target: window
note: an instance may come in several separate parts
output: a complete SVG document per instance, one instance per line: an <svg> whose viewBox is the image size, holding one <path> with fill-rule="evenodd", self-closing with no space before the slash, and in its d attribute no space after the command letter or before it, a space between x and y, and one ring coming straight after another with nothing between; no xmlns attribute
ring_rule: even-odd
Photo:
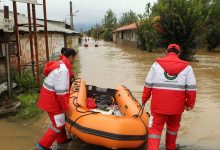
<svg viewBox="0 0 220 150"><path fill-rule="evenodd" d="M5 44L4 43L0 43L0 58L6 57L5 56Z"/></svg>
<svg viewBox="0 0 220 150"><path fill-rule="evenodd" d="M15 41L11 41L11 43L10 41L8 47L9 49L10 55L17 55L17 46Z"/></svg>
<svg viewBox="0 0 220 150"><path fill-rule="evenodd" d="M16 43L17 42L13 41L8 43L8 47L10 55L16 55L17 53ZM6 47L6 43L0 43L0 58L4 58L6 56L5 51Z"/></svg>

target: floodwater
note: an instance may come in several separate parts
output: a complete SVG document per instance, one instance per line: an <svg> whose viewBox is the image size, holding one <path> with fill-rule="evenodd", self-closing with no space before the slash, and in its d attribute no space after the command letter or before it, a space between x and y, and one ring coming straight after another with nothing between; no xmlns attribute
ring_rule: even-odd
<svg viewBox="0 0 220 150"><path fill-rule="evenodd" d="M220 118L218 118L220 115L220 53L198 52L196 56L195 55L197 61L191 62L197 81L198 93L195 108L189 112L184 112L178 137L177 142L182 145L184 150L220 150ZM164 55L160 53L148 53L136 49L125 47L110 43L99 41L99 47L95 47L93 39L90 39L88 47L79 47L79 77L86 80L87 84L103 87L115 88L117 85L121 84L129 88L137 99L141 102L141 96L144 83L145 77L156 57L160 57ZM46 115L41 116L43 117L30 121L30 123L18 121L12 117L10 118L0 120L0 141L1 149L20 150L28 150L33 149L34 145L41 136L46 128L49 122ZM74 142L68 145L63 149L80 150L84 150L103 149L85 144L75 139ZM149 101L145 107L146 111L149 111ZM162 145L164 142L164 131L163 133L163 137L161 141Z"/></svg>

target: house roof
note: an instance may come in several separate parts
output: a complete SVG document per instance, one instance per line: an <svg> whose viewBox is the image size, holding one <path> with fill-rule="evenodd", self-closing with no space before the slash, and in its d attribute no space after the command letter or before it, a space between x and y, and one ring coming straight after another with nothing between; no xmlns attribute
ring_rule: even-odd
<svg viewBox="0 0 220 150"><path fill-rule="evenodd" d="M47 31L50 32L58 32L68 34L78 34L80 33L72 30L66 29L64 28L66 27L62 27L56 24L51 21L48 21L47 24ZM17 15L18 19L18 25L22 25L23 26L19 26L18 29L19 31L28 32L29 32L29 30L27 23L28 25L28 17L27 17L23 14L19 14ZM44 21L42 20L36 20L37 25L38 27L37 26L37 31L44 31ZM3 21L4 15L2 10L0 10L0 30L3 30ZM11 11L9 14L9 18L12 19L14 19L13 14ZM25 26L26 24L27 26ZM33 28L32 29L33 31Z"/></svg>
<svg viewBox="0 0 220 150"><path fill-rule="evenodd" d="M136 23L134 23L120 27L113 31L114 32L118 32L128 30L132 30L137 29L137 27Z"/></svg>

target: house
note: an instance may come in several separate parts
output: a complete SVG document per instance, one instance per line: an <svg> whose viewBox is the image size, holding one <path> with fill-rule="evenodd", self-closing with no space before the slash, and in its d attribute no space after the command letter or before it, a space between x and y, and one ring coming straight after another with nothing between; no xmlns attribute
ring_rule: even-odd
<svg viewBox="0 0 220 150"><path fill-rule="evenodd" d="M68 47L73 47L77 48L78 46L78 41L80 37L80 33L65 28L66 24L63 22L49 20L47 24L48 38L48 43L50 60L53 59L57 59L57 57L60 53L61 48L65 46ZM31 60L31 53L29 33L29 29L27 25L28 23L28 17L22 14L18 14L18 24L20 52L20 61L21 69L23 69L27 67L30 67L33 63ZM3 30L3 19L4 15L2 10L0 10L0 83L5 81L7 80L6 73L6 58L5 45L6 47L5 40L5 33ZM44 21L42 20L37 20L37 34L38 48L38 52L39 62L41 63L46 61L45 39L44 28ZM16 69L18 63L18 59L16 42L15 33L14 34L13 32L9 34L9 43L10 57L11 71L14 67ZM13 14L11 11L8 18L13 19ZM33 49L35 49L34 43L34 35L32 35L33 43ZM35 50L34 51L34 59L35 57Z"/></svg>
<svg viewBox="0 0 220 150"><path fill-rule="evenodd" d="M137 33L137 27L136 23L131 23L133 24L126 25L116 29L116 30L113 31L113 42L123 44L129 45L133 47L137 47L137 40L138 42Z"/></svg>

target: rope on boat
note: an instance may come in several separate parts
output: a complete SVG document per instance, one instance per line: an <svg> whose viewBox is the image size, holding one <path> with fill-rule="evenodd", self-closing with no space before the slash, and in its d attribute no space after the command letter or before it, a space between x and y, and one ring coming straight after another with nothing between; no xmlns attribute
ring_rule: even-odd
<svg viewBox="0 0 220 150"><path fill-rule="evenodd" d="M79 119L88 115L100 113L101 112L95 112L90 110L88 111L81 111L77 109L82 106L78 103L77 104L77 99L78 97L79 91L81 80L82 79L76 81L76 79L74 83L74 88L73 92L70 93L70 95L75 94L73 93L78 92L77 95L77 96L73 96L69 98L73 98L73 104L76 108L76 111L82 113L88 113L83 115L82 115L75 119L73 122L77 122ZM70 132L72 128L72 127L71 125L70 128Z"/></svg>
<svg viewBox="0 0 220 150"><path fill-rule="evenodd" d="M126 86L122 85L123 88L128 91L128 93L131 97L133 101L136 101L139 105L139 103L133 95L132 93Z"/></svg>
<svg viewBox="0 0 220 150"><path fill-rule="evenodd" d="M142 117L142 115L144 111L145 104L142 104L140 109L138 113L132 116L132 117L136 118L139 117L146 128L147 128L147 126L144 121ZM138 103L139 107L140 106L139 102L138 102L134 96L133 96L131 91L125 86L123 86L124 89L128 91L129 95L133 98L131 99ZM148 117L149 115L149 113L147 112Z"/></svg>
<svg viewBox="0 0 220 150"><path fill-rule="evenodd" d="M77 95L78 96L73 96L68 98L73 98L73 104L75 107L77 112L82 113L88 113L83 115L82 115L75 119L73 122L77 122L79 119L88 115L95 114L99 113L100 112L95 112L90 110L88 111L81 111L77 109L82 106L78 103L77 102L79 91L81 80L81 79L79 80L75 80L73 84L74 86L74 90L69 94L71 95L77 92L78 92ZM72 128L72 126L70 126L70 131Z"/></svg>
<svg viewBox="0 0 220 150"><path fill-rule="evenodd" d="M142 105L138 113L132 116L132 117L136 118L139 117L146 128L147 128L147 126L144 121L142 117L143 112L144 110L145 104L142 104Z"/></svg>

